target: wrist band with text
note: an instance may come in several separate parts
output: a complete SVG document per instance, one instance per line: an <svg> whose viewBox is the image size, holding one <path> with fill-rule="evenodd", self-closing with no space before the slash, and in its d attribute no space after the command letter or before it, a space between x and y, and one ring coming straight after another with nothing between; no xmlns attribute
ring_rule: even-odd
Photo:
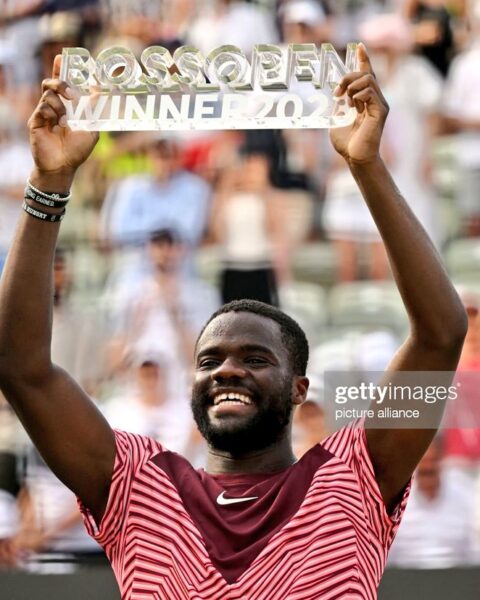
<svg viewBox="0 0 480 600"><path fill-rule="evenodd" d="M25 190L25 197L49 207L60 208L65 206L71 198L71 191L65 194L57 193L49 193L39 190L28 181Z"/></svg>
<svg viewBox="0 0 480 600"><path fill-rule="evenodd" d="M61 213L55 214L47 213L36 209L32 207L24 200L22 207L29 215L34 217L40 220L50 222L58 222L62 221L65 215L65 207Z"/></svg>
<svg viewBox="0 0 480 600"><path fill-rule="evenodd" d="M58 200L49 199L42 195L36 192L30 187L27 186L25 189L25 197L38 203L48 207L57 208L65 207L70 200L70 196L64 199Z"/></svg>

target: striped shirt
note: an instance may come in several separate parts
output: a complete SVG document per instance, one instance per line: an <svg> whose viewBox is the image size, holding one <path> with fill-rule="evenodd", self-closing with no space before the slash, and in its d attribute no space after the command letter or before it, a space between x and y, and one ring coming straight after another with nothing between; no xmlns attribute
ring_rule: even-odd
<svg viewBox="0 0 480 600"><path fill-rule="evenodd" d="M270 474L211 475L202 470L197 471L182 457L165 449L152 439L116 430L117 451L107 507L99 528L86 507L80 505L88 532L103 546L115 573L123 600L313 600L318 599L367 600L376 598L376 590L384 569L387 555L406 505L409 487L392 515L388 515L377 484L368 451L364 428L343 428L309 451L297 463L282 471Z"/></svg>

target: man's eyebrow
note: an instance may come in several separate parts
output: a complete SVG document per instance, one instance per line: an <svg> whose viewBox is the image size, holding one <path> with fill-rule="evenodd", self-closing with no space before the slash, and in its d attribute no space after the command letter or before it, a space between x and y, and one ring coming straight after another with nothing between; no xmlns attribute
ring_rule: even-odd
<svg viewBox="0 0 480 600"><path fill-rule="evenodd" d="M205 355L212 354L218 354L222 351L221 350L218 346L208 346L200 351L197 355L197 359Z"/></svg>
<svg viewBox="0 0 480 600"><path fill-rule="evenodd" d="M244 352L257 352L266 353L272 355L274 354L272 350L269 348L260 344L245 344L241 346L241 350Z"/></svg>
<svg viewBox="0 0 480 600"><path fill-rule="evenodd" d="M259 344L250 343L252 344L244 344L240 346L240 351L245 352L259 352L273 356L275 355L272 350L266 346ZM226 350L218 346L208 346L200 351L197 355L197 358L200 358L205 355L216 355L220 354Z"/></svg>

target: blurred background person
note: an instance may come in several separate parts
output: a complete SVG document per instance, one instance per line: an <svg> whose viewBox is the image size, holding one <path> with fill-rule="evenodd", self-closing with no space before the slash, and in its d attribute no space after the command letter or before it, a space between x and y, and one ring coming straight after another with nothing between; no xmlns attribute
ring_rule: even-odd
<svg viewBox="0 0 480 600"><path fill-rule="evenodd" d="M351 282L366 276L359 272L361 251L366 251L367 257L367 268L366 279L382 280L388 277L388 266L383 245L376 231L374 224L351 175L336 158L326 180L325 200L322 214L324 230L327 236L333 243L337 257L336 266L336 280L343 282Z"/></svg>
<svg viewBox="0 0 480 600"><path fill-rule="evenodd" d="M278 166L276 177L273 181L280 187L289 191L285 198L291 198L291 213L287 221L291 224L293 215L301 216L308 221L310 229L304 227L302 236L304 240L315 226L319 230L321 206L325 189L325 181L333 156L326 132L322 130L312 129L307 130L285 129L280 132L283 145L284 174L278 173ZM279 13L279 25L284 45L293 44L315 44L319 50L321 44L331 40L333 19L323 4L316 0L289 0L280 4ZM290 86L290 91L297 94L308 102L302 85L294 80Z"/></svg>
<svg viewBox="0 0 480 600"><path fill-rule="evenodd" d="M138 247L145 243L153 231L163 228L171 228L180 236L186 247L187 254L191 254L200 243L204 234L209 215L209 207L211 191L207 183L199 177L181 168L181 151L178 140L161 133L161 137L151 135L147 142L147 153L151 166L151 174L137 175L120 180L111 185L102 208L100 234L102 239L110 244L121 248Z"/></svg>
<svg viewBox="0 0 480 600"><path fill-rule="evenodd" d="M331 40L331 20L324 7L321 3L316 0L288 0L281 4L279 11L282 40L288 43L314 43L317 45Z"/></svg>
<svg viewBox="0 0 480 600"><path fill-rule="evenodd" d="M31 157L28 153L28 144L21 131L19 123L14 113L9 110L7 106L0 104L0 273L3 267L13 236L14 229L21 212L25 186L31 166Z"/></svg>
<svg viewBox="0 0 480 600"><path fill-rule="evenodd" d="M83 21L80 12L74 11L60 11L43 15L39 20L39 37L38 52L40 59L41 72L39 76L40 80L51 76L51 70L54 58L58 54L62 54L63 48L83 46Z"/></svg>
<svg viewBox="0 0 480 600"><path fill-rule="evenodd" d="M442 76L446 76L454 50L452 24L452 16L448 9L455 4L442 0L406 0L404 7L404 13L413 26L413 37L418 53L430 62Z"/></svg>
<svg viewBox="0 0 480 600"><path fill-rule="evenodd" d="M101 314L96 310L75 302L71 293L74 282L66 251L60 247L56 250L53 270L54 284L54 300L52 332L52 358L56 364L75 374L82 385L91 395L95 396L98 392L102 382L105 370L104 358L106 339L106 328Z"/></svg>
<svg viewBox="0 0 480 600"><path fill-rule="evenodd" d="M4 26L4 37L5 41L15 47L18 54L17 65L13 75L15 84L22 86L31 85L38 80L39 67L36 55L39 39L38 21L42 10L45 4L45 0L3 0L0 19Z"/></svg>
<svg viewBox="0 0 480 600"><path fill-rule="evenodd" d="M390 13L370 17L359 26L359 34L371 50L377 76L388 99L390 111L386 126L382 153L393 174L398 187L409 201L413 210L434 241L440 243L441 235L436 219L435 194L432 183L431 143L437 127L437 118L442 92L442 79L426 60L411 53L413 41L410 25L399 15ZM372 279L386 279L389 275L386 255L376 232L375 226L357 190L352 177L342 166L333 170L328 180L324 215L324 221L327 233L336 243L339 257L338 276L342 281L350 281L362 276L358 270L361 246L369 252L369 267L368 276Z"/></svg>
<svg viewBox="0 0 480 600"><path fill-rule="evenodd" d="M411 207L431 238L438 244L441 240L441 233L435 218L435 204L436 200L432 177L432 143L437 133L443 82L435 69L423 57L412 54L412 34L411 27L401 16L391 13L372 17L364 22L359 29L359 34L372 51L377 76L388 98L390 109L383 152L399 188L404 196L409 199Z"/></svg>
<svg viewBox="0 0 480 600"><path fill-rule="evenodd" d="M64 561L64 571L71 572L75 567L75 561L87 558L101 557L103 552L96 542L89 537L78 514L77 501L75 495L54 476L32 444L27 444L23 457L22 486L19 498L19 511L20 515L18 529L12 541L15 559L18 565L29 570L41 572L48 569L48 562L60 559Z"/></svg>
<svg viewBox="0 0 480 600"><path fill-rule="evenodd" d="M474 533L472 525L474 518L474 487L473 478L451 470L447 470L442 466L443 454L442 442L436 438L420 462L416 470L412 490L403 520L391 549L388 562L389 566L430 569L435 568L449 568L460 565L470 565L478 562Z"/></svg>
<svg viewBox="0 0 480 600"><path fill-rule="evenodd" d="M24 125L29 105L27 97L23 93L19 93L18 87L13 84L11 76L20 57L15 47L0 40L0 273L13 236L14 229L21 211L21 207L26 181L32 166L32 162L27 139L25 134Z"/></svg>
<svg viewBox="0 0 480 600"><path fill-rule="evenodd" d="M17 555L13 541L18 532L20 519L20 512L18 504L18 498L21 486L19 459L22 436L14 415L4 398L0 394L0 568L11 568L17 565Z"/></svg>
<svg viewBox="0 0 480 600"><path fill-rule="evenodd" d="M185 42L198 48L205 55L215 48L224 44L229 44L237 46L249 57L254 45L258 43L276 43L278 39L273 16L265 7L253 2L242 0L212 0L203 6L202 10L198 10L186 33Z"/></svg>
<svg viewBox="0 0 480 600"><path fill-rule="evenodd" d="M457 207L460 212L464 229L467 234L479 236L480 232L480 204L479 200L480 180L480 106L477 100L480 89L480 73L478 67L480 59L480 2L472 2L471 27L471 34L467 46L458 54L453 62L446 84L444 99L444 121L447 131L456 134L455 147L455 160L459 169L457 182L456 197Z"/></svg>
<svg viewBox="0 0 480 600"><path fill-rule="evenodd" d="M278 281L289 277L288 250L285 246L287 242L283 233L284 224L281 220L282 215L279 206L280 191L272 187L270 180L270 163L267 155L245 149L239 158L238 165L226 173L217 191L212 212L211 228L214 240L222 245L221 255L225 258L220 283L223 303L242 298L256 299L274 305L278 304Z"/></svg>
<svg viewBox="0 0 480 600"><path fill-rule="evenodd" d="M183 269L186 247L176 231L171 229L161 229L151 233L146 249L146 259L142 269L132 268L129 272L124 271L121 277L112 279L103 301L109 306L110 318L114 333L109 345L110 363L113 371L121 370L133 349L146 348L157 352L168 358L171 367L176 369L178 386L177 393L180 397L185 395L186 377L189 377L195 340L206 319L220 304L218 292L207 283Z"/></svg>
<svg viewBox="0 0 480 600"><path fill-rule="evenodd" d="M444 438L445 457L449 465L463 470L469 474L478 475L480 467L480 412L479 401L480 361L480 323L479 312L480 304L478 296L464 288L460 288L459 292L464 304L468 317L468 329L457 370L456 381L458 397L449 405L444 421L445 425Z"/></svg>
<svg viewBox="0 0 480 600"><path fill-rule="evenodd" d="M311 376L309 390L307 398L305 402L296 408L293 421L292 432L293 448L295 456L299 458L315 445L322 442L332 431L329 430L323 405L323 389L320 383L315 376Z"/></svg>
<svg viewBox="0 0 480 600"><path fill-rule="evenodd" d="M293 447L295 455L299 458L303 455L316 444L326 438L328 434L325 426L323 410L319 405L312 401L306 400L295 413L292 436L294 440Z"/></svg>
<svg viewBox="0 0 480 600"><path fill-rule="evenodd" d="M197 444L196 427L194 423L187 395L179 396L177 387L172 383L177 374L172 368L169 358L158 353L143 351L133 351L130 357L130 369L125 381L125 386L119 395L108 398L104 404L103 412L112 427L139 434L149 436L159 441L170 451L179 453L192 462L197 462L203 454L201 443Z"/></svg>

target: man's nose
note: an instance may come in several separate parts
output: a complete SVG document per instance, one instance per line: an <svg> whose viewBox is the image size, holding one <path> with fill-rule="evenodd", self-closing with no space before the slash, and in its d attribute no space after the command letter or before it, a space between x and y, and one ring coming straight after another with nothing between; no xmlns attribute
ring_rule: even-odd
<svg viewBox="0 0 480 600"><path fill-rule="evenodd" d="M242 364L235 360L231 358L226 358L222 363L217 366L217 368L212 371L211 376L213 380L217 380L225 378L231 378L236 377L240 378L246 376L246 371Z"/></svg>

